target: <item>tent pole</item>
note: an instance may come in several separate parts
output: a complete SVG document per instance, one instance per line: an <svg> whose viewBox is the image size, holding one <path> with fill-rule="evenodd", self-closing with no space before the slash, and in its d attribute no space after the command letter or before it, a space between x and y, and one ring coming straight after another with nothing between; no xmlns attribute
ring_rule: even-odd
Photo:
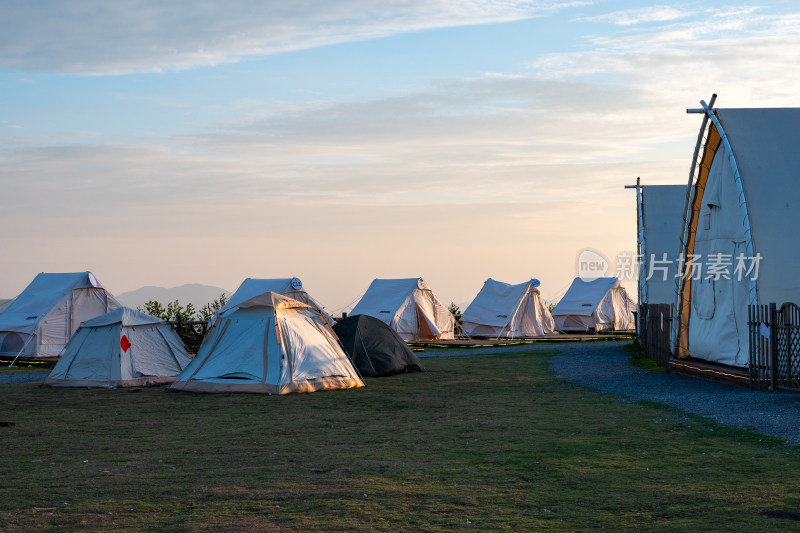
<svg viewBox="0 0 800 533"><path fill-rule="evenodd" d="M363 339L357 327L356 332L365 354L370 365L370 366L375 374L377 369L375 369L365 345L364 344ZM361 377L360 373L356 365L354 363L353 366L358 374L359 372L359 377Z"/></svg>
<svg viewBox="0 0 800 533"><path fill-rule="evenodd" d="M640 339L641 333L640 323L642 316L642 308L646 299L646 272L642 265L642 259L646 260L643 256L644 251L643 210L643 200L642 189L639 176L636 180L636 185L629 186L625 186L626 189L632 188L636 188L637 214L637 255L639 258L639 267L637 288L638 310L636 324L636 334Z"/></svg>

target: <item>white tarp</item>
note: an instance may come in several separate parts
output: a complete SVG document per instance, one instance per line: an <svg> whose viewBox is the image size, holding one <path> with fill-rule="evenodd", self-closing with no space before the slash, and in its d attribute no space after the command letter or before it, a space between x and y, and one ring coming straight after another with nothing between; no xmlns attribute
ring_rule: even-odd
<svg viewBox="0 0 800 533"><path fill-rule="evenodd" d="M0 316L0 356L45 357L57 357L70 338L84 321L120 307L119 302L109 293L102 286L90 272L73 273L40 273Z"/></svg>
<svg viewBox="0 0 800 533"><path fill-rule="evenodd" d="M484 284L479 293L463 313L461 319L464 334L471 336L506 337L528 337L552 334L555 328L553 319L542 299L539 291L532 281L512 285L489 278Z"/></svg>
<svg viewBox="0 0 800 533"><path fill-rule="evenodd" d="M263 279L259 278L246 278L226 303L210 320L209 326L213 325L218 317L237 306L242 302L259 295L270 292L289 297L308 305L323 315L330 325L334 324L333 319L323 308L304 288L299 277L289 278Z"/></svg>
<svg viewBox="0 0 800 533"><path fill-rule="evenodd" d="M738 256L745 257L745 269L754 264L749 258L742 205L744 199L750 225L753 257L761 256L755 288L756 303L765 304L775 302L779 307L785 302L800 303L800 278L796 273L800 252L792 243L794 228L800 227L800 152L796 135L800 128L800 109L717 109L717 115L732 148L741 179L742 192L737 187L731 162L723 143L717 149L702 193L693 255L701 257L700 261L705 269L698 280L691 281L688 341L689 354L693 357L740 367L749 366L748 305L750 301L750 273L737 274ZM715 275L707 269L714 263L727 265L727 276Z"/></svg>
<svg viewBox="0 0 800 533"><path fill-rule="evenodd" d="M576 277L568 290L553 310L552 314L556 329L562 331L575 331L630 330L635 328L633 313L635 305L616 277L609 278L598 278L586 281Z"/></svg>
<svg viewBox="0 0 800 533"><path fill-rule="evenodd" d="M363 383L339 344L337 338L320 313L309 306L292 299L270 292L238 303L235 307L223 314L204 340L195 358L174 382L171 389L201 392L248 392L274 394L360 387Z"/></svg>
<svg viewBox="0 0 800 533"><path fill-rule="evenodd" d="M455 320L451 312L436 297L422 278L405 278L403 279L375 279L360 300L352 310L350 315L365 314L381 320L392 328L405 340L438 340L453 339Z"/></svg>
<svg viewBox="0 0 800 533"><path fill-rule="evenodd" d="M85 322L68 343L61 358L45 381L45 385L55 386L98 387L130 386L170 382L192 361L177 333L159 319L129 308L119 308L110 312Z"/></svg>
<svg viewBox="0 0 800 533"><path fill-rule="evenodd" d="M674 304L677 290L678 258L680 252L683 227L683 215L686 209L687 189L686 185L656 185L654 186L642 186L642 215L643 239L640 277L642 304Z"/></svg>

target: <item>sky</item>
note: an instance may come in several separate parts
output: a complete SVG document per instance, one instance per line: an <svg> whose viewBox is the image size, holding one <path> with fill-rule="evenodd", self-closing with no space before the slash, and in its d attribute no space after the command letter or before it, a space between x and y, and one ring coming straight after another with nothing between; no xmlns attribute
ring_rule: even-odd
<svg viewBox="0 0 800 533"><path fill-rule="evenodd" d="M13 298L40 272L91 271L115 295L149 285L172 287L194 282L234 290L244 278L300 277L306 289L333 314L350 309L374 278L423 277L442 301L466 307L488 277L515 284L536 277L544 298L557 300L577 274L578 253L590 248L613 261L618 254L636 252L635 195L624 184L686 184L701 118L685 112L716 93L718 107L795 107L800 101L800 1L744 1L707 5L695 2L499 0L283 1L6 0L0 6L0 298Z"/></svg>

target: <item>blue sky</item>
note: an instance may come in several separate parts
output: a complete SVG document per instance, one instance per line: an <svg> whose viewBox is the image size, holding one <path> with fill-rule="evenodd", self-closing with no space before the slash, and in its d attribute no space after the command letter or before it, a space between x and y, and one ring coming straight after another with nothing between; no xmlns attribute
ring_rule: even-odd
<svg viewBox="0 0 800 533"><path fill-rule="evenodd" d="M228 2L75 1L69 2L4 2L0 8L0 185L3 192L0 297L13 297L40 271L92 270L112 292L120 293L146 285L173 286L197 282L234 290L244 277L299 276L324 306L336 312L360 295L374 277L424 277L443 300L467 304L488 276L514 284L538 276L545 297L557 297L575 276L574 260L584 247L612 256L635 248L634 196L621 187L641 176L645 183L685 183L700 119L684 112L716 91L720 107L796 106L800 100L800 7L794 2L737 2L709 7L687 2L556 1Z"/></svg>

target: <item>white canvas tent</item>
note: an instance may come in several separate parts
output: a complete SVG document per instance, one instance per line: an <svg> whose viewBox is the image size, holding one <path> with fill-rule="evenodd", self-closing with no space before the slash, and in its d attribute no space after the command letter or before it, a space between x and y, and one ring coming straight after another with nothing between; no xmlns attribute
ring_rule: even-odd
<svg viewBox="0 0 800 533"><path fill-rule="evenodd" d="M800 250L794 242L794 232L800 225L800 152L797 139L800 128L800 109L714 109L712 102L695 111L704 114L690 184L691 190L686 208L682 251L685 257L693 256L696 269L687 277L682 277L676 307L675 353L680 359L689 356L739 367L749 366L748 305L776 303L779 308L784 302L800 303L800 278L797 274Z"/></svg>
<svg viewBox="0 0 800 533"><path fill-rule="evenodd" d="M538 290L539 280L531 280L520 284L512 285L489 278L484 284L479 293L463 313L461 319L464 334L473 337L481 336L492 337L531 337L552 334L555 328L553 319Z"/></svg>
<svg viewBox="0 0 800 533"><path fill-rule="evenodd" d="M119 302L109 293L102 286L90 272L73 273L40 273L0 316L0 356L7 357L40 358L54 358L58 356L70 338L83 322L120 307Z"/></svg>
<svg viewBox="0 0 800 533"><path fill-rule="evenodd" d="M552 314L556 329L562 331L615 331L632 330L634 326L634 318L633 313L635 305L616 277L598 278L585 281L576 277L568 290L553 310Z"/></svg>
<svg viewBox="0 0 800 533"><path fill-rule="evenodd" d="M219 318L199 349L197 355L178 377L170 389L199 392L245 392L275 394L361 387L363 383L341 347L336 336L320 313L304 303L269 292L241 302Z"/></svg>
<svg viewBox="0 0 800 533"><path fill-rule="evenodd" d="M226 303L210 320L209 326L213 325L218 317L223 315L231 309L235 308L242 302L267 292L271 292L285 296L306 304L322 314L330 326L334 324L333 319L323 308L304 288L299 277L288 278L263 279L259 278L246 278Z"/></svg>
<svg viewBox="0 0 800 533"><path fill-rule="evenodd" d="M363 314L378 318L395 330L405 340L442 340L454 338L455 319L452 314L436 297L422 278L407 278L405 279L375 279L360 300L352 310L351 315Z"/></svg>
<svg viewBox="0 0 800 533"><path fill-rule="evenodd" d="M43 384L51 386L80 387L123 387L170 383L191 361L180 338L169 326L160 319L132 309L123 307L87 321L81 326L65 347L62 356Z"/></svg>

